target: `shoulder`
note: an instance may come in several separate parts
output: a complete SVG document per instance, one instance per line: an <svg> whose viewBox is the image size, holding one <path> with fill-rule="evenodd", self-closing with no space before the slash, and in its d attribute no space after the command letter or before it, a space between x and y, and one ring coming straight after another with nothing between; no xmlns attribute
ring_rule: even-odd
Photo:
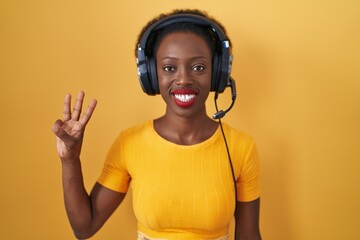
<svg viewBox="0 0 360 240"><path fill-rule="evenodd" d="M132 126L126 129L121 132L121 135L127 136L128 135L135 135L140 133L144 133L142 132L147 131L152 128L152 120L148 120L148 121L135 125Z"/></svg>
<svg viewBox="0 0 360 240"><path fill-rule="evenodd" d="M132 126L120 132L116 140L116 141L121 142L134 141L138 141L149 135L150 135L151 132L153 128L152 127L152 120L148 120L148 121L135 125Z"/></svg>
<svg viewBox="0 0 360 240"><path fill-rule="evenodd" d="M229 139L230 143L233 142L238 144L241 143L246 143L246 145L254 145L254 141L255 142L252 136L248 133L244 131L234 127L226 123L222 123L224 130L226 138Z"/></svg>
<svg viewBox="0 0 360 240"><path fill-rule="evenodd" d="M237 159L242 159L242 161L245 161L252 156L257 156L257 147L254 138L248 133L242 130L240 130L229 125L225 123L225 125L223 122L223 126L226 139L227 143L228 143L229 149L233 156Z"/></svg>

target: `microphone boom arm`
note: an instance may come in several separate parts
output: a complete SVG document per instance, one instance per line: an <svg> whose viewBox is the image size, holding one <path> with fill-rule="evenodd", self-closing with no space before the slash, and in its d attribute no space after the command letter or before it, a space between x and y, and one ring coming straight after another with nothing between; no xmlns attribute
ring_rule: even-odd
<svg viewBox="0 0 360 240"><path fill-rule="evenodd" d="M231 77L229 77L229 81L227 83L227 87L230 87L231 89L232 100L231 104L225 111L221 110L217 112L213 115L213 119L219 119L223 118L226 114L228 112L231 110L235 102L236 98L236 87L235 80ZM216 102L218 95L217 91L215 94L215 102Z"/></svg>

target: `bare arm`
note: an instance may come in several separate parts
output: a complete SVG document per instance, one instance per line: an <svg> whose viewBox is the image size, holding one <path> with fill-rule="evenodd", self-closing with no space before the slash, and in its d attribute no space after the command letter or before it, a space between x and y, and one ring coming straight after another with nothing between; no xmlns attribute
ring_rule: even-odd
<svg viewBox="0 0 360 240"><path fill-rule="evenodd" d="M89 197L85 189L83 182L80 163L80 159L73 164L65 164L69 166L63 166L63 189L65 206L69 221L76 237L80 239L85 239L90 237L96 233L116 209L125 197L126 193L115 192L97 183L94 186Z"/></svg>
<svg viewBox="0 0 360 240"><path fill-rule="evenodd" d="M237 202L237 210L235 215L236 219L236 236L235 240L261 240L261 236L259 228L259 214L260 204L260 200L259 198L255 200L250 202Z"/></svg>
<svg viewBox="0 0 360 240"><path fill-rule="evenodd" d="M63 120L57 120L52 129L56 136L57 149L62 165L62 174L64 198L66 211L72 228L76 237L82 239L91 237L95 233L96 233L125 197L125 193L119 193L106 188L99 184L95 184L90 196L88 194L84 186L81 165L80 156L85 128L93 113L96 106L96 100L92 100L83 115L80 117L83 105L84 93L80 92L77 97L73 111L71 113L71 95L66 95L64 105Z"/></svg>

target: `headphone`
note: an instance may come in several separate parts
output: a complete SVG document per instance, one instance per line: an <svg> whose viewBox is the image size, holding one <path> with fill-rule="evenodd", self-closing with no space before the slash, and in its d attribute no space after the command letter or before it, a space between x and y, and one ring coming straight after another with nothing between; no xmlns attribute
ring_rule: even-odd
<svg viewBox="0 0 360 240"><path fill-rule="evenodd" d="M210 91L213 91L217 93L222 93L231 81L230 76L232 65L232 57L230 53L230 43L225 34L217 24L207 18L194 14L176 14L163 18L149 26L142 36L138 44L137 55L137 60L138 78L144 92L149 95L155 95L160 93L158 83L155 56L148 56L147 53L152 52L147 48L151 48L154 46L148 46L149 40L155 36L164 28L172 24L179 23L189 23L201 26L207 28L212 32L216 42L215 52L213 57L211 86Z"/></svg>

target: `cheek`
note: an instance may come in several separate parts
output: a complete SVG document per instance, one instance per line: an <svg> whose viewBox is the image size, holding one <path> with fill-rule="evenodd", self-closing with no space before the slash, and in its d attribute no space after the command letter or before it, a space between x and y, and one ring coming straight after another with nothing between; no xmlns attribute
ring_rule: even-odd
<svg viewBox="0 0 360 240"><path fill-rule="evenodd" d="M156 73L158 85L160 90L161 90L162 87L163 89L163 85L164 85L166 81L164 76L161 71L161 69L157 68L157 72Z"/></svg>
<svg viewBox="0 0 360 240"><path fill-rule="evenodd" d="M164 88L168 87L170 81L167 77L160 73L161 74L157 74L157 79L160 90L162 88Z"/></svg>
<svg viewBox="0 0 360 240"><path fill-rule="evenodd" d="M158 84L160 93L163 98L166 96L168 97L169 93L170 86L171 84L171 80L165 76L160 74L159 73L157 80L158 80Z"/></svg>

